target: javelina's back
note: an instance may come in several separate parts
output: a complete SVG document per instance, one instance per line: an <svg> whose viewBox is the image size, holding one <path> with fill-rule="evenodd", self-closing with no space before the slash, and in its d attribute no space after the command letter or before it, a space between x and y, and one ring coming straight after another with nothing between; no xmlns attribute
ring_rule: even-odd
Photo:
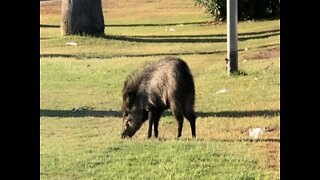
<svg viewBox="0 0 320 180"><path fill-rule="evenodd" d="M149 96L149 102L155 107L162 106L166 108L176 106L177 102L184 104L187 98L193 106L194 100L194 94L195 94L193 78L190 72L188 65L182 60L178 58L171 57L167 57L158 61L147 66L142 73L141 87L143 92L144 90ZM191 103L189 100L193 99Z"/></svg>

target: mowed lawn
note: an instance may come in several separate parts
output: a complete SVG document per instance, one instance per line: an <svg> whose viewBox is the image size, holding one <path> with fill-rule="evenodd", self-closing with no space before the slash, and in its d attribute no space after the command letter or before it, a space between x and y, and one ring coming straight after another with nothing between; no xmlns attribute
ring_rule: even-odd
<svg viewBox="0 0 320 180"><path fill-rule="evenodd" d="M105 35L97 37L81 36L61 37L59 27L61 7L61 2L40 4L40 159L40 179L280 179L280 32L280 20L256 21L239 22L238 28L239 38L239 69L248 74L230 77L227 76L225 60L227 55L226 32L226 23L211 23L209 18L201 8L194 6L193 0L159 0L155 1L145 0L103 0L103 7L105 26ZM197 139L191 139L191 131L188 121L185 121L181 139L176 139L177 125L169 109L165 112L159 123L159 139L147 139L147 124L146 122L132 139L121 139L122 121L120 109L122 101L121 92L125 77L140 68L148 62L157 60L166 56L176 56L186 60L194 77L196 91ZM265 133L256 140L249 137L248 133L250 128L265 128ZM77 46L66 45L69 42L76 42ZM226 89L227 93L215 93L222 89Z"/></svg>

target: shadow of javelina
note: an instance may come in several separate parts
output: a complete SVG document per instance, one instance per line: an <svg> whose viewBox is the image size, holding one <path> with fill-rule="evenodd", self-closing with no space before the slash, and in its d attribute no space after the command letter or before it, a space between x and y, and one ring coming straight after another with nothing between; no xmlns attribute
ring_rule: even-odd
<svg viewBox="0 0 320 180"><path fill-rule="evenodd" d="M122 92L123 100L122 106L123 120L123 124L124 128L121 137L123 138L128 137L132 137L145 121L149 118L148 138L152 137L152 126L154 126L154 136L158 138L158 125L162 112L169 108L170 108L174 116L178 123L178 132L177 137L180 138L182 129L184 117L190 122L192 137L196 137L196 130L195 123L196 117L194 112L195 90L193 77L187 64L181 59L173 57L167 57L165 58L145 66L141 72L130 75L126 78Z"/></svg>

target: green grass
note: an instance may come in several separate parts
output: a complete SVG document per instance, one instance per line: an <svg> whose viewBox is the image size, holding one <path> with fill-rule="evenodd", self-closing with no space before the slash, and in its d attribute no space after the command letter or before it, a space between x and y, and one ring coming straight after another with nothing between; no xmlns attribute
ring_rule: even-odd
<svg viewBox="0 0 320 180"><path fill-rule="evenodd" d="M106 26L104 37L74 36L62 37L58 27L40 27L40 159L40 179L279 179L280 149L280 73L279 54L271 55L273 49L279 50L280 42L280 20L264 21L240 22L238 27L239 35L239 69L245 72L249 75L228 77L225 70L226 44L226 23L211 25L204 23L210 20L199 7L195 7L192 1L177 0L173 2L168 0L151 1L143 0L130 1L126 0L112 1L107 0L103 3ZM185 121L181 140L176 139L177 125L170 111L165 112L159 123L159 139L147 139L147 124L146 122L131 140L121 140L122 121L120 109L121 105L121 91L125 77L149 61L154 61L168 55L179 56L188 63L193 74L196 88L197 138L192 140L189 123ZM40 24L59 26L60 8L59 4L41 5ZM248 130L253 127L265 127L268 131L256 141L248 138ZM70 111L85 106L90 108L76 113ZM216 94L222 87L230 91L224 94ZM76 42L79 46L69 46L65 44L71 41ZM174 28L176 31L166 31L165 28ZM125 26L131 24L139 24L135 26Z"/></svg>
<svg viewBox="0 0 320 180"><path fill-rule="evenodd" d="M99 146L92 146L88 143L85 149L75 150L76 144L71 142L67 142L66 148L69 147L73 149L69 154L63 153L59 150L55 149L50 156L41 156L43 161L47 161L46 165L41 166L41 172L47 172L42 175L49 174L55 175L55 177L80 179L84 178L107 179L152 179L156 178L161 179L208 179L208 177L215 179L250 179L267 176L261 171L255 169L257 162L246 148L248 143L243 143L221 142L211 143L204 141L178 141L174 140L162 141L128 141L124 140L118 141L117 140L111 141L107 143L100 143ZM79 137L87 137L85 134Z"/></svg>

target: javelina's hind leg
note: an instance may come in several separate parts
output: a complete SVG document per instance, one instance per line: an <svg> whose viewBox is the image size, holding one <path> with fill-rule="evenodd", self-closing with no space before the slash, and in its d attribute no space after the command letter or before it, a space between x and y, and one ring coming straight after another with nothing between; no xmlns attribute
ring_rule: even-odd
<svg viewBox="0 0 320 180"><path fill-rule="evenodd" d="M190 94L186 100L183 107L183 113L185 118L189 121L191 129L193 139L194 138L196 137L196 122L195 124L196 118L194 110L194 94Z"/></svg>
<svg viewBox="0 0 320 180"><path fill-rule="evenodd" d="M176 118L178 122L178 133L177 138L181 137L182 130L183 126L183 116L177 116Z"/></svg>
<svg viewBox="0 0 320 180"><path fill-rule="evenodd" d="M176 109L172 109L172 112L175 117L175 118L178 123L178 133L177 138L181 137L181 134L183 126L183 113L180 111Z"/></svg>
<svg viewBox="0 0 320 180"><path fill-rule="evenodd" d="M182 130L183 126L183 114L182 107L180 103L174 103L170 104L171 109L173 114L175 118L178 123L178 133L177 138L181 137Z"/></svg>
<svg viewBox="0 0 320 180"><path fill-rule="evenodd" d="M196 136L196 127L195 123L196 117L194 112L192 111L187 111L189 112L185 112L185 114L184 114L187 119L189 122L191 127L192 137L195 138Z"/></svg>

